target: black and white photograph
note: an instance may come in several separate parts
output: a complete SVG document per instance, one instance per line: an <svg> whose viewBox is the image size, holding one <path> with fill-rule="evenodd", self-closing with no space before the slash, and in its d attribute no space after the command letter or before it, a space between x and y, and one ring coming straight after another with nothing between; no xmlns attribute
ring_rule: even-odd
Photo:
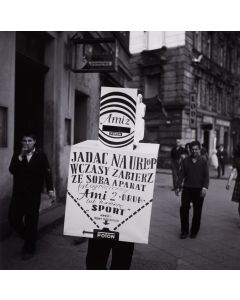
<svg viewBox="0 0 240 300"><path fill-rule="evenodd" d="M36 29L31 26L0 31L0 256L0 270L2 277L8 271L20 275L26 271L42 271L49 277L49 271L78 271L81 276L121 274L128 276L154 275L152 282L156 282L158 274L162 276L181 276L182 285L187 285L188 278L197 273L195 284L198 289L200 271L211 278L210 272L240 271L240 31L208 28L200 29L175 25L175 30L167 30L162 26L144 31L144 25L128 31L111 30L111 24L104 30L95 25L93 30L86 30L87 26L74 26L71 22L70 30L51 30L52 26Z"/></svg>

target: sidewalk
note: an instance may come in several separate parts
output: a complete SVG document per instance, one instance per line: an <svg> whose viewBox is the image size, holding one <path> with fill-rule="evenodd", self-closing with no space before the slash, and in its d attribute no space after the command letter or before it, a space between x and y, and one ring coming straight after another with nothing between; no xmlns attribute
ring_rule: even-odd
<svg viewBox="0 0 240 300"><path fill-rule="evenodd" d="M40 232L46 230L53 225L59 222L63 221L65 212L65 205L62 203L58 203L53 206L49 207L49 204L47 195L44 195L42 201L40 210L40 214L39 227ZM231 165L226 165L225 170L225 176L220 178L222 180L227 180L231 171ZM166 169L158 168L156 172L160 174L171 175L171 169ZM213 178L217 179L217 170L210 166L209 168L210 174L210 178L213 179Z"/></svg>
<svg viewBox="0 0 240 300"><path fill-rule="evenodd" d="M201 230L196 240L189 239L183 240L179 239L180 225L179 213L180 199L171 191L172 185L171 170L159 169L157 171L149 239L149 244L136 244L131 269L136 270L227 270L240 269L240 221L236 204L231 201L233 186L230 191L226 190L224 181L231 170L227 166L225 179L221 180L217 179L215 170L210 170L211 176L210 185L204 203ZM64 204L58 204L53 207L43 209L40 216L40 238L38 242L38 250L35 257L28 261L21 261L20 252L22 241L14 234L8 239L2 242L0 250L2 259L1 266L2 270L84 270L87 250L87 239L63 236Z"/></svg>
<svg viewBox="0 0 240 300"><path fill-rule="evenodd" d="M62 223L64 219L65 209L65 205L62 203L58 203L53 206L46 208L40 209L39 226L39 232L42 233L46 231L56 224L58 224ZM43 199L43 206L45 202Z"/></svg>
<svg viewBox="0 0 240 300"><path fill-rule="evenodd" d="M43 196L43 197L40 209L39 228L40 233L43 232L47 231L52 226L59 223L63 222L64 218L65 210L65 204L61 203L58 203L53 206L49 206L49 202L48 201L47 196ZM222 180L227 180L231 171L231 166L227 165L225 169L225 176L220 178ZM160 174L171 175L171 169L166 169L158 168L156 172ZM210 173L210 178L213 179L217 179L217 170L212 167L209 167Z"/></svg>
<svg viewBox="0 0 240 300"><path fill-rule="evenodd" d="M40 233L43 232L47 231L52 226L59 223L63 222L64 218L65 210L65 205L62 203L58 203L55 205L51 207L48 206L48 201L46 197L42 198L42 202L40 210L39 229ZM231 171L231 166L227 165L225 169L225 176L220 178L222 180L227 180ZM158 168L156 172L160 174L171 175L171 169L166 169ZM217 170L212 167L209 167L210 173L210 178L213 179L217 179Z"/></svg>
<svg viewBox="0 0 240 300"><path fill-rule="evenodd" d="M210 179L211 178L218 179L227 180L230 174L232 166L230 165L226 165L225 168L225 175L220 178L217 178L217 169L213 168L215 167L209 166ZM171 175L172 173L171 169L166 169L158 168L157 171L157 173Z"/></svg>

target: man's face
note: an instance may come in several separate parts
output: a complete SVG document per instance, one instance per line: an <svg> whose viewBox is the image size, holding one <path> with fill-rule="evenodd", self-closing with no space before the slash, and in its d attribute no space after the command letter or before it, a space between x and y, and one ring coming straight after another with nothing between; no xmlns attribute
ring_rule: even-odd
<svg viewBox="0 0 240 300"><path fill-rule="evenodd" d="M181 144L180 140L176 140L176 146L179 147L180 147Z"/></svg>
<svg viewBox="0 0 240 300"><path fill-rule="evenodd" d="M194 146L190 149L191 151L191 155L193 158L197 158L200 154L200 150L199 146L196 145Z"/></svg>
<svg viewBox="0 0 240 300"><path fill-rule="evenodd" d="M26 152L30 152L34 149L36 142L32 137L24 136L22 140L22 145L24 149Z"/></svg>

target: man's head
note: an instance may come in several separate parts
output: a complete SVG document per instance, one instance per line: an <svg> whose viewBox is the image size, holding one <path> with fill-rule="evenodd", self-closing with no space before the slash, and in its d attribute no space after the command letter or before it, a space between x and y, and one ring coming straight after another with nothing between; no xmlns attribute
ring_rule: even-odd
<svg viewBox="0 0 240 300"><path fill-rule="evenodd" d="M181 146L181 142L180 139L177 139L176 142L176 146L179 147Z"/></svg>
<svg viewBox="0 0 240 300"><path fill-rule="evenodd" d="M200 155L200 152L201 146L199 142L200 141L194 141L190 143L190 147L191 157L196 158Z"/></svg>
<svg viewBox="0 0 240 300"><path fill-rule="evenodd" d="M30 133L30 134L27 133L23 135L21 143L22 143L22 146L24 150L28 153L32 151L35 147L36 141L36 137L35 135Z"/></svg>
<svg viewBox="0 0 240 300"><path fill-rule="evenodd" d="M223 151L224 148L222 144L219 145L219 150L222 151Z"/></svg>

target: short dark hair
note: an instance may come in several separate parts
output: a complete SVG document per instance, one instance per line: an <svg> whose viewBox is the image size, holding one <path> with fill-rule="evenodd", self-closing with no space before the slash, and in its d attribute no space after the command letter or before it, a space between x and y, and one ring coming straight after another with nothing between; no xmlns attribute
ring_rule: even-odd
<svg viewBox="0 0 240 300"><path fill-rule="evenodd" d="M200 147L198 148L201 149L201 145L199 141L193 141L189 144L190 150L195 146L196 146Z"/></svg>
<svg viewBox="0 0 240 300"><path fill-rule="evenodd" d="M34 133L30 132L25 132L22 136L22 140L24 136L25 137L31 137L35 142L37 140L36 135Z"/></svg>

